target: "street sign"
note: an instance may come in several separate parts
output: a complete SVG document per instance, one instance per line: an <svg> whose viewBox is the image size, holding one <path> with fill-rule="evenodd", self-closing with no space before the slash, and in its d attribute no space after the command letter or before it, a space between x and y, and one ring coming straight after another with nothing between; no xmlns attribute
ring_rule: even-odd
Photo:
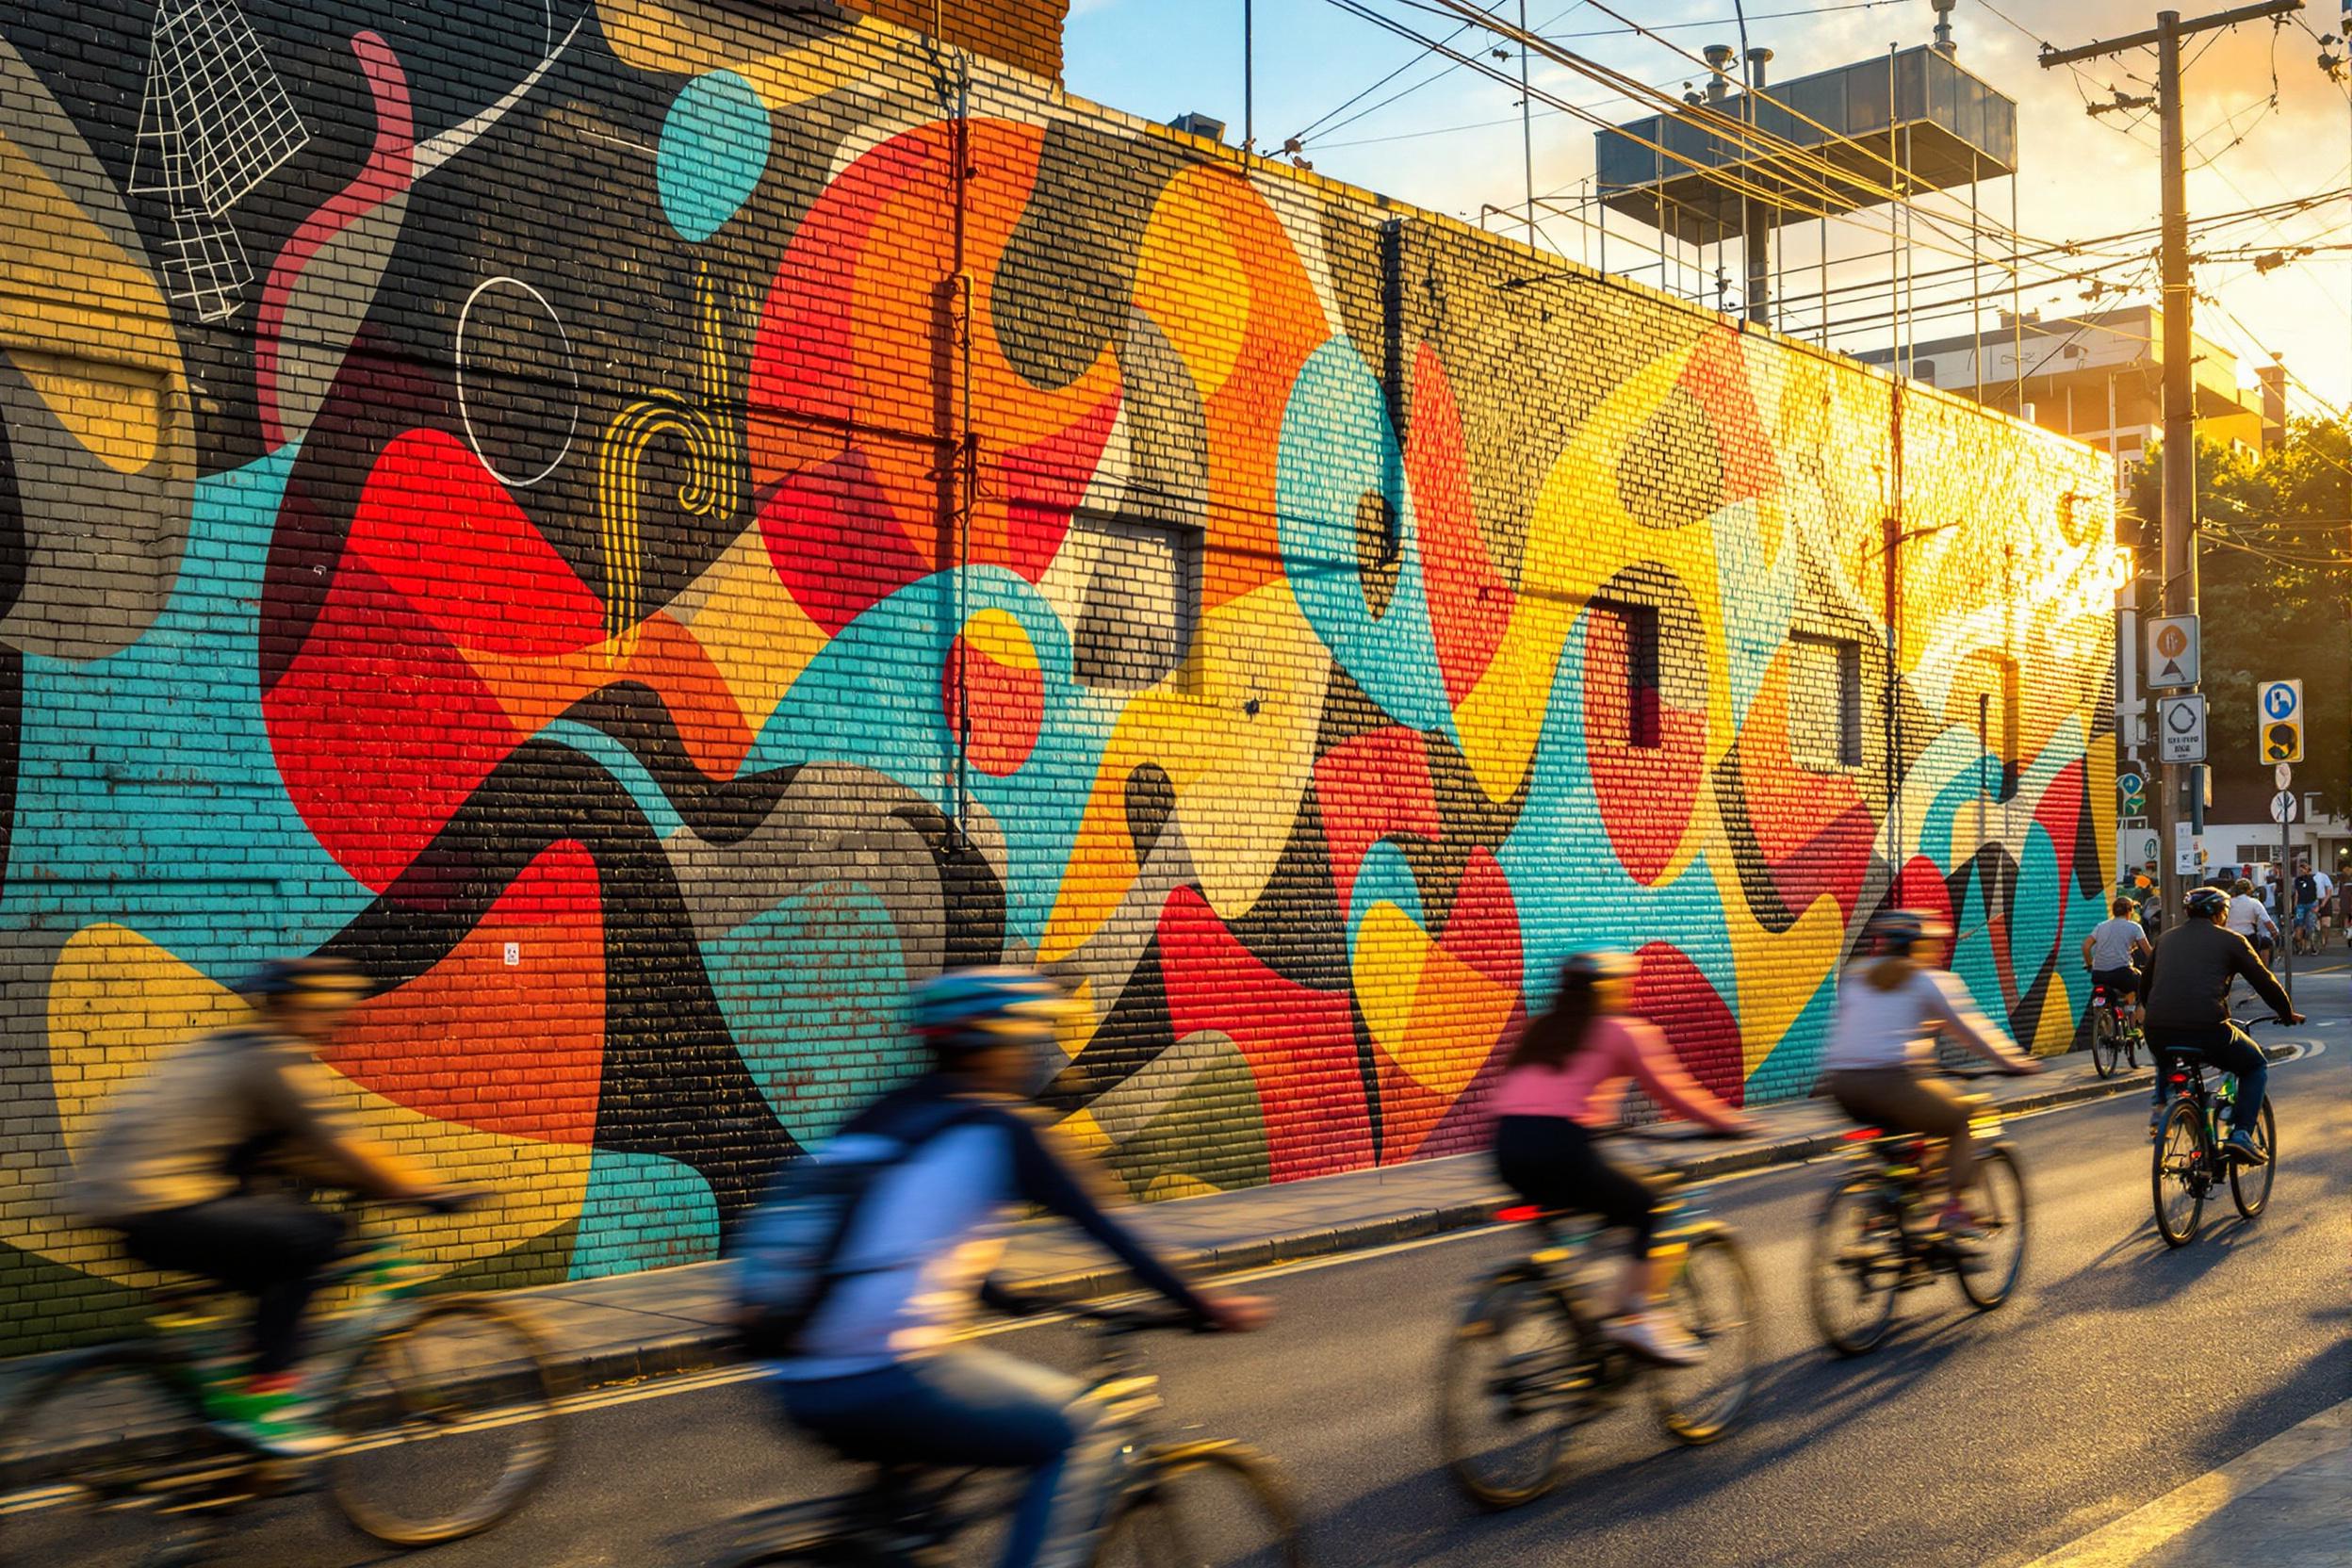
<svg viewBox="0 0 2352 1568"><path fill-rule="evenodd" d="M2152 688L2188 687L2198 683L2200 673L2200 645L2198 617L2190 615L2151 618L2148 623L2148 686Z"/></svg>
<svg viewBox="0 0 2352 1568"><path fill-rule="evenodd" d="M2280 790L2272 799L2269 807L2271 821L2283 825L2295 822L2297 812L2297 797L2292 791Z"/></svg>
<svg viewBox="0 0 2352 1568"><path fill-rule="evenodd" d="M2303 702L2302 682L2298 679L2267 681L2262 688L2259 700L2262 710L2262 760L2281 764L2303 760Z"/></svg>
<svg viewBox="0 0 2352 1568"><path fill-rule="evenodd" d="M2120 800L2120 812L2124 817L2145 816L2147 808L2145 794L2147 781L2141 774L2133 771L2125 771L2118 774L2116 780Z"/></svg>
<svg viewBox="0 0 2352 1568"><path fill-rule="evenodd" d="M2153 874L2157 869L2160 857L2160 838L2154 831L2142 828L2125 828L2118 831L2118 876L2127 878L2136 874Z"/></svg>
<svg viewBox="0 0 2352 1568"><path fill-rule="evenodd" d="M2207 759L2205 694L2196 693L2159 698L2159 743L2161 760L2167 763L2199 763Z"/></svg>
<svg viewBox="0 0 2352 1568"><path fill-rule="evenodd" d="M2292 783L2293 770L2289 763L2279 761L2274 769L2274 782L2277 789L2284 791L2290 788Z"/></svg>

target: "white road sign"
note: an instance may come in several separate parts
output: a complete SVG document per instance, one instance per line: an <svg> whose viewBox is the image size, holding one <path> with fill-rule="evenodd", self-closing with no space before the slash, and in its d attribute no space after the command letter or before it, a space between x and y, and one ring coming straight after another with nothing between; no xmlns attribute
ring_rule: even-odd
<svg viewBox="0 0 2352 1568"><path fill-rule="evenodd" d="M2152 688L2195 686L2200 677L2200 641L2197 616L2153 617L2148 623L2148 684Z"/></svg>
<svg viewBox="0 0 2352 1568"><path fill-rule="evenodd" d="M2280 762L2274 767L2274 786L2280 791L2288 790L2292 783L2293 770L2291 764Z"/></svg>
<svg viewBox="0 0 2352 1568"><path fill-rule="evenodd" d="M2297 812L2297 797L2291 790L2280 790L2270 801L2270 818L2274 823L2288 824L2295 820Z"/></svg>
<svg viewBox="0 0 2352 1568"><path fill-rule="evenodd" d="M2197 763L2207 760L2206 720L2206 699L2201 692L2159 698L2158 736L2161 759L2167 763Z"/></svg>

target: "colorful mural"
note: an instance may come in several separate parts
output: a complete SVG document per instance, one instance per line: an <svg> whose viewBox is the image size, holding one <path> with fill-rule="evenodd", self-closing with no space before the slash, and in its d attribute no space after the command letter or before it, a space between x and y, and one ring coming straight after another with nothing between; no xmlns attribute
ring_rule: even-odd
<svg viewBox="0 0 2352 1568"><path fill-rule="evenodd" d="M343 953L380 983L336 1068L384 1135L506 1196L487 1216L416 1222L418 1244L456 1273L512 1283L705 1258L768 1173L910 1066L894 1020L909 978L1005 955L1067 977L1093 1021L1045 1096L1138 1196L1161 1198L1459 1152L1478 1137L1478 1087L1567 951L1603 944L1644 953L1640 1000L1703 1081L1737 1101L1806 1091L1839 957L1887 897L1950 908L1979 1001L2045 1050L2069 1040L2084 996L2066 954L2099 914L2112 834L2108 497L2088 453L1624 286L1578 274L1494 286L1546 265L1452 226L1053 99L1034 83L877 25L643 4L481 4L451 24L380 0L247 11L231 0L108 10L138 113L73 67L85 43L34 22L0 38L0 519L14 539L5 629L8 1011L0 1065L0 1288L26 1342L89 1323L128 1273L61 1205L59 1181L112 1085L231 1004L226 984L267 954Z"/></svg>

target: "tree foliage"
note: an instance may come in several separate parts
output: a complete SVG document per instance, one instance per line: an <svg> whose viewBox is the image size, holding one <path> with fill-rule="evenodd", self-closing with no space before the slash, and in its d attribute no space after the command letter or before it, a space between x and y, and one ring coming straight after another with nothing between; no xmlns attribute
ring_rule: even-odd
<svg viewBox="0 0 2352 1568"><path fill-rule="evenodd" d="M2265 772L2256 751L2258 683L2298 677L2304 682L2306 761L2296 769L2297 792L2319 792L2334 811L2352 811L2352 431L2343 419L2296 419L2279 448L2260 459L2202 439L2197 444L2200 596L2204 691L2208 694L2213 763L2225 778ZM2147 582L2142 602L2152 610L2162 565L2158 521L2162 514L2161 453L2153 449L2132 478L2126 505L2145 523L2139 560Z"/></svg>

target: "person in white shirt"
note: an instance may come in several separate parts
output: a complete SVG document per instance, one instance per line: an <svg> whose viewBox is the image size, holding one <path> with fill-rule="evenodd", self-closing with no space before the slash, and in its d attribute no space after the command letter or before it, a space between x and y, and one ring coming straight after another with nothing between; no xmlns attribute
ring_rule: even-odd
<svg viewBox="0 0 2352 1568"><path fill-rule="evenodd" d="M2278 925L2263 904L2255 894L2255 888L2250 879L2241 877L2233 885L2226 924L2228 928L2246 938L2267 962L2275 944Z"/></svg>
<svg viewBox="0 0 2352 1568"><path fill-rule="evenodd" d="M1934 963L1952 927L1919 911L1896 910L1875 917L1866 936L1873 956L1859 958L1841 974L1832 1037L1823 1057L1824 1085L1837 1103L1858 1122L1948 1140L1946 1167L1947 1202L1936 1224L1945 1235L1962 1241L1981 1234L1965 1200L1976 1175L1968 1102L1935 1071L1934 1039L1942 1031L2014 1076L2044 1070L1977 1008L1961 981Z"/></svg>
<svg viewBox="0 0 2352 1568"><path fill-rule="evenodd" d="M2082 943L2082 957L2097 986L2104 989L2118 1007L2128 1007L2138 994L2140 976L2137 964L2153 950L2147 933L2137 921L2137 906L2130 898L2119 896L2113 902L2113 917L2094 927Z"/></svg>
<svg viewBox="0 0 2352 1568"><path fill-rule="evenodd" d="M2335 880L2325 871L2314 867L2313 875L2319 890L2319 904L2317 913L2317 923L2321 939L2324 943L2328 923L2334 911L2336 888Z"/></svg>

